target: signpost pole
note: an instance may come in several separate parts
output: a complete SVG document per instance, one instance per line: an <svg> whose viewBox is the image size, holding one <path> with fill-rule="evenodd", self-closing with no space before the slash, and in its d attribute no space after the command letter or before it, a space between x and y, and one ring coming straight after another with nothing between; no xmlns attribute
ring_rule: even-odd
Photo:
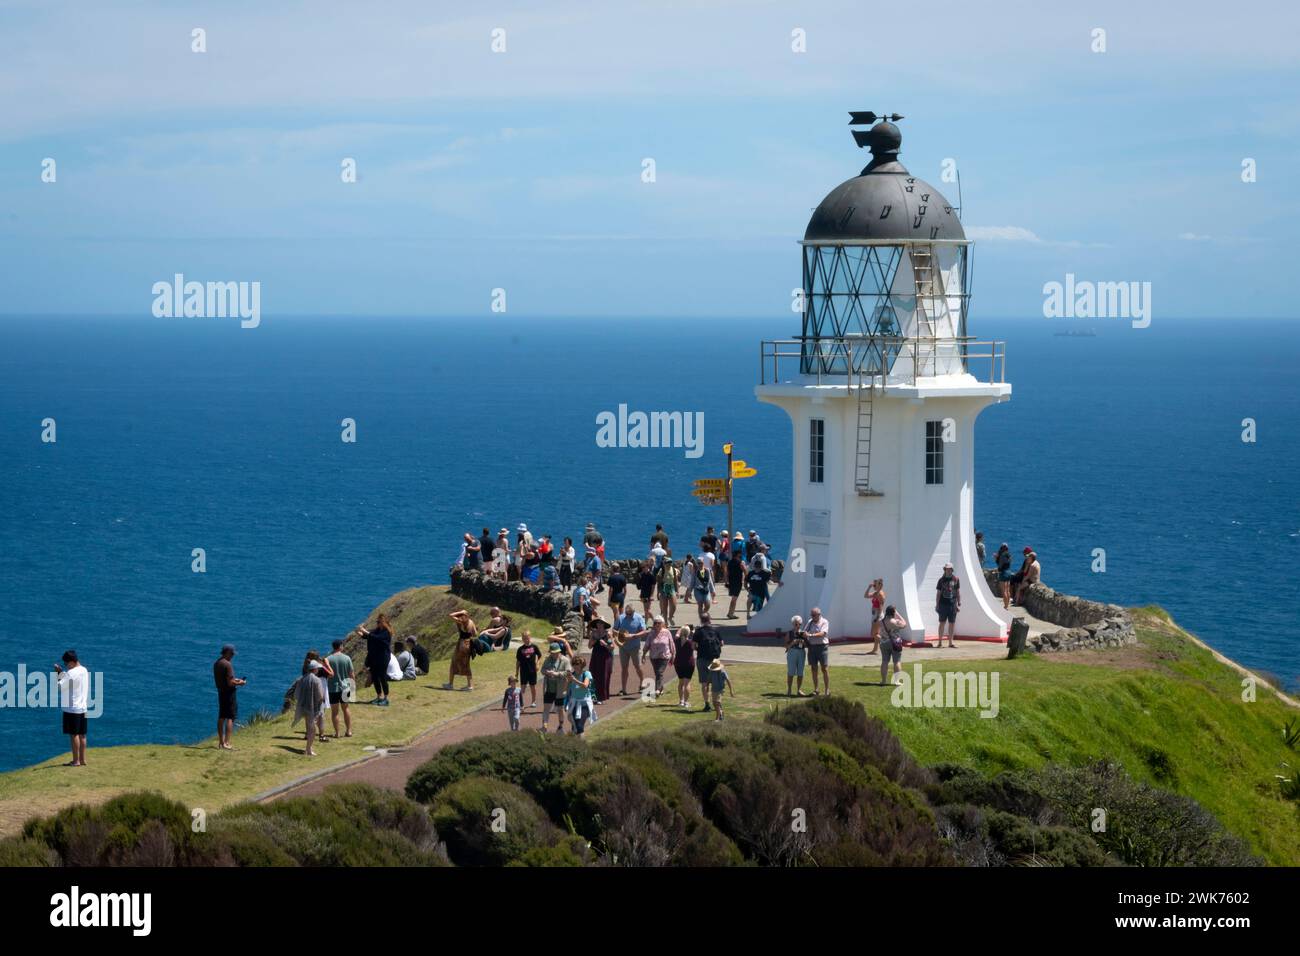
<svg viewBox="0 0 1300 956"><path fill-rule="evenodd" d="M724 451L726 455L726 496L728 511L727 527L730 529L729 533L734 535L735 532L732 489L733 485L732 471L733 451L733 446L731 442L724 444Z"/></svg>

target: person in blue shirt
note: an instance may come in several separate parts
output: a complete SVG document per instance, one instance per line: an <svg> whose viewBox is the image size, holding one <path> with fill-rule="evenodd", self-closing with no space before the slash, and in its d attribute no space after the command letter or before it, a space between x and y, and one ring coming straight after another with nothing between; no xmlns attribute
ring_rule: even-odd
<svg viewBox="0 0 1300 956"><path fill-rule="evenodd" d="M644 680L644 676L640 660L642 639L647 635L644 619L629 605L613 624L615 640L619 647L621 675L621 696L627 696L627 685L630 665L635 669L637 676L637 687L639 692Z"/></svg>

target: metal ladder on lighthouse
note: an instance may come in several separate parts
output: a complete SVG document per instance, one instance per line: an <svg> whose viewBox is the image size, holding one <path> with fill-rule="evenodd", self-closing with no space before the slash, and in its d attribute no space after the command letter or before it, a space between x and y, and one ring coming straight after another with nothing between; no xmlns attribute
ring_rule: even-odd
<svg viewBox="0 0 1300 956"><path fill-rule="evenodd" d="M915 311L916 327L913 345L916 376L937 374L937 343L938 333L933 301L943 295L941 274L936 278L932 246L917 246L910 250L915 290Z"/></svg>
<svg viewBox="0 0 1300 956"><path fill-rule="evenodd" d="M857 389L857 432L855 474L855 489L860 496L869 497L883 496L882 492L872 489L870 483L870 464L875 382L875 377L870 370L859 369ZM884 360L882 355L882 386L884 375ZM865 374L866 384L862 383Z"/></svg>

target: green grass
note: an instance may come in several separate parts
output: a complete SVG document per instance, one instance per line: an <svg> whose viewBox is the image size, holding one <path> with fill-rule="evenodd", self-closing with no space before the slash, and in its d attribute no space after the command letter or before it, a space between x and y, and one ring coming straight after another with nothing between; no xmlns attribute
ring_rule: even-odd
<svg viewBox="0 0 1300 956"><path fill-rule="evenodd" d="M126 790L155 789L191 807L200 807L210 812L317 771L366 756L366 748L404 745L432 726L499 699L507 676L513 672L514 653L492 653L474 659L475 691L443 691L448 662L433 660L430 675L391 684L391 706L384 709L360 702L352 707L354 736L316 745L317 758L304 758L303 724L291 729L291 716L282 715L235 729L233 753L217 750L214 737L189 745L143 745L96 748L92 737L87 768L74 769L61 766L67 754L35 766L0 774L0 836L12 834L28 817L47 814L74 802L98 803ZM455 608L468 607L481 624L487 619L483 610L451 596L444 587L427 587L400 592L375 611L389 611L397 634L420 633L427 644L445 649L455 628L445 615ZM528 627L535 636L549 634L550 624L512 614L515 637ZM286 689L301 661L288 660L285 667ZM369 701L374 693L367 688L358 690L360 701Z"/></svg>
<svg viewBox="0 0 1300 956"><path fill-rule="evenodd" d="M1196 799L1273 864L1300 865L1300 816L1295 803L1282 799L1275 774L1283 772L1282 761L1300 765L1300 755L1284 746L1281 730L1297 711L1261 687L1253 704L1242 701L1241 676L1193 642L1162 613L1139 612L1140 646L1119 651L1027 656L1011 661L1003 660L923 664L925 670L989 671L999 674L1000 712L996 718L982 719L974 709L904 709L891 705L891 688L879 686L879 670L832 668L832 691L862 703L870 713L882 719L921 763L954 762L988 773L1040 766L1048 762L1078 765L1105 758L1121 763L1135 777ZM727 719L758 719L771 707L797 705L786 697L783 665L735 664L727 666L738 696L725 702ZM639 705L593 727L591 737L633 735L712 718L699 712L698 690L690 714L675 707L676 693L671 688L658 704ZM905 654L905 666L911 670L920 655Z"/></svg>

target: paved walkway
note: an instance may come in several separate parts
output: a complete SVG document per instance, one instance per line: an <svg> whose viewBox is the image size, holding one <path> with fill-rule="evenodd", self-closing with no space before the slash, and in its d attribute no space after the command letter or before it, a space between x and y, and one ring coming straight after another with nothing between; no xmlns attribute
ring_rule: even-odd
<svg viewBox="0 0 1300 956"><path fill-rule="evenodd" d="M721 631L725 644L724 659L728 661L780 664L785 665L784 645L775 637L749 637L744 633L745 619L743 603L738 603L737 619L727 620L726 611L729 603L729 598L711 608L713 623ZM959 639L953 649L932 644L922 647L909 647L905 653L923 655L923 660L970 660L1003 658L1007 652L1007 644ZM879 654L871 655L869 643L832 644L828 659L832 666L878 666ZM699 623L698 604L678 601L675 624L696 627ZM1032 617L1023 608L1012 607L1012 617L1024 617L1029 625L1029 636L1034 636L1060 628ZM633 604L641 613L641 603L638 598Z"/></svg>
<svg viewBox="0 0 1300 956"><path fill-rule="evenodd" d="M403 792L409 774L444 747L475 737L507 731L509 722L496 704L489 704L466 715L435 725L405 748L394 749L289 786L263 798L268 801L287 796L317 795L326 787L337 783L360 782ZM776 637L756 638L744 635L744 611L737 611L737 620L726 619L726 601L720 608L714 605L714 623L722 633L725 644L723 659L728 662L785 665L785 650ZM974 660L1006 657L1006 644L959 640L955 648L931 646L907 648L907 660ZM831 645L830 665L877 669L880 655L871 655L868 643ZM598 717L605 720L639 699L635 696L621 698L616 696L599 706ZM699 626L698 604L678 602L676 625ZM541 731L540 685L538 708L524 710L521 720L521 731ZM1020 608L1013 608L1013 615L1027 617L1031 636L1057 627L1034 619ZM615 690L619 687L618 661L612 683ZM635 671L630 673L629 689L636 689ZM651 675L649 665L644 666L645 675ZM641 612L639 599L633 605ZM665 694L672 693L670 682Z"/></svg>
<svg viewBox="0 0 1300 956"><path fill-rule="evenodd" d="M466 715L435 725L406 747L382 752L377 756L348 765L276 791L263 799L268 802L288 796L309 796L318 794L328 786L341 783L362 782L381 788L404 791L407 779L413 771L444 747L476 737L494 734L510 729L507 718L501 711L499 703L491 703ZM539 678L537 709L524 708L521 718L521 732L541 730L542 696ZM621 698L616 695L597 707L598 719L605 719L638 700L636 696ZM617 662L612 685L615 692L620 688ZM629 690L636 687L636 671L630 671ZM550 729L557 727L557 716L552 712ZM643 668L647 676L652 675L647 663Z"/></svg>

